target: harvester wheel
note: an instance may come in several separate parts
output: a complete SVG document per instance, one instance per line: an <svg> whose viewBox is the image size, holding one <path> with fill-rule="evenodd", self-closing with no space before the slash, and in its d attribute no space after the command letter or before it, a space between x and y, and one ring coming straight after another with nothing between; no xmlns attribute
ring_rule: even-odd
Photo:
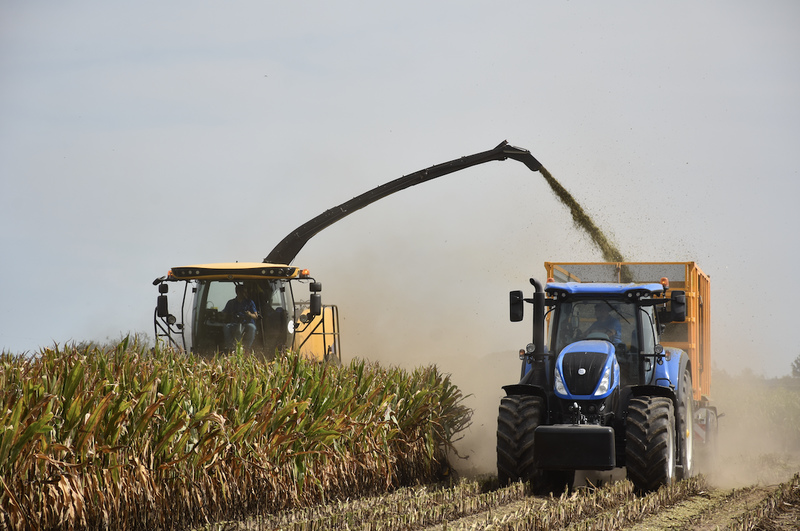
<svg viewBox="0 0 800 531"><path fill-rule="evenodd" d="M628 477L639 491L653 491L664 485L672 484L676 479L676 441L673 403L669 398L645 396L631 399L626 420L626 464Z"/></svg>
<svg viewBox="0 0 800 531"><path fill-rule="evenodd" d="M678 445L681 453L682 469L681 479L690 477L694 475L694 407L692 381L690 370L685 370L681 382L682 387L678 404Z"/></svg>

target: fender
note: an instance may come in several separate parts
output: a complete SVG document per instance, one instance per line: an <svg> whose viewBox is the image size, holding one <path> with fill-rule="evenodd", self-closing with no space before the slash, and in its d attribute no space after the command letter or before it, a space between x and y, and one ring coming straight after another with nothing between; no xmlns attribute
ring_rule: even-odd
<svg viewBox="0 0 800 531"><path fill-rule="evenodd" d="M676 376L677 380L676 387L677 385L677 398L681 400L683 390L680 385L683 373L686 371L689 371L691 376L691 364L689 356L685 351L678 349L674 349L680 353L680 357L679 370ZM693 391L691 388L688 392L692 393L692 399L694 398Z"/></svg>
<svg viewBox="0 0 800 531"><path fill-rule="evenodd" d="M682 389L680 389L680 377L685 370L691 370L691 367L688 354L679 349L666 349L670 351L670 360L664 359L663 365L656 365L656 371L657 385L639 385L630 387L630 394L625 400L625 409L627 409L627 403L632 397L649 396L661 396L672 400L676 412L681 396ZM675 380L670 380L669 385L662 385L661 381L668 378L671 374Z"/></svg>
<svg viewBox="0 0 800 531"><path fill-rule="evenodd" d="M502 389L506 392L506 396L513 396L517 395L530 396L539 396L544 400L547 405L548 402L546 390L541 386L522 383L517 384L512 384L503 386Z"/></svg>
<svg viewBox="0 0 800 531"><path fill-rule="evenodd" d="M676 396L675 392L670 387L651 385L630 386L630 395L626 401L625 407L627 410L627 402L632 398L644 396L659 396L671 399L675 407L677 407Z"/></svg>
<svg viewBox="0 0 800 531"><path fill-rule="evenodd" d="M668 347L664 349L664 356L661 363L656 363L655 368L654 383L656 386L672 388L674 392L677 392L682 372L686 364L686 354L680 349Z"/></svg>

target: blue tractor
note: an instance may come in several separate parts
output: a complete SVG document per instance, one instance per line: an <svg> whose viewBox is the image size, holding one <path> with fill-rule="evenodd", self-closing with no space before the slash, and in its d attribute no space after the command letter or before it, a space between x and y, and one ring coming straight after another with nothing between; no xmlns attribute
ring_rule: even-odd
<svg viewBox="0 0 800 531"><path fill-rule="evenodd" d="M662 336L670 323L686 322L686 291L668 289L668 280L642 283L631 282L624 265L616 267L619 282L549 282L544 285L532 278L533 298L524 298L522 291L510 292L510 320L521 321L525 304L533 306L533 342L520 352L522 373L519 383L505 386L499 410L497 434L497 463L499 482L530 481L536 492L546 492L571 487L576 470L611 470L622 466L638 491L649 491L694 474L695 421L705 427L716 427L716 411L694 398L692 358L684 349L662 345Z"/></svg>

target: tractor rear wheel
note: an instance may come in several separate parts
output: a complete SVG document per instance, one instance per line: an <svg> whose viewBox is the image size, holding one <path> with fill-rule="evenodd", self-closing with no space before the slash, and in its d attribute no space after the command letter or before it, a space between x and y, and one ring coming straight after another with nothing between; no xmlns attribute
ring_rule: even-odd
<svg viewBox="0 0 800 531"><path fill-rule="evenodd" d="M626 464L628 477L639 491L653 491L664 485L672 484L676 479L676 439L673 402L668 398L647 396L630 399L626 422Z"/></svg>
<svg viewBox="0 0 800 531"><path fill-rule="evenodd" d="M681 392L679 393L678 408L678 447L681 453L680 457L682 465L682 470L681 479L690 477L694 475L694 404L691 374L689 370L685 370L681 382Z"/></svg>

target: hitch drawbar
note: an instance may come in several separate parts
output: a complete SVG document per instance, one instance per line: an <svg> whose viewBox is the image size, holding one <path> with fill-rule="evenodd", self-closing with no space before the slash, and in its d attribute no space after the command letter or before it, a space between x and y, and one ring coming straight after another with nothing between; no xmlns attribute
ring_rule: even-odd
<svg viewBox="0 0 800 531"><path fill-rule="evenodd" d="M534 432L534 460L536 468L547 469L610 470L616 467L615 441L614 430L609 426L562 424L558 425L538 426Z"/></svg>

